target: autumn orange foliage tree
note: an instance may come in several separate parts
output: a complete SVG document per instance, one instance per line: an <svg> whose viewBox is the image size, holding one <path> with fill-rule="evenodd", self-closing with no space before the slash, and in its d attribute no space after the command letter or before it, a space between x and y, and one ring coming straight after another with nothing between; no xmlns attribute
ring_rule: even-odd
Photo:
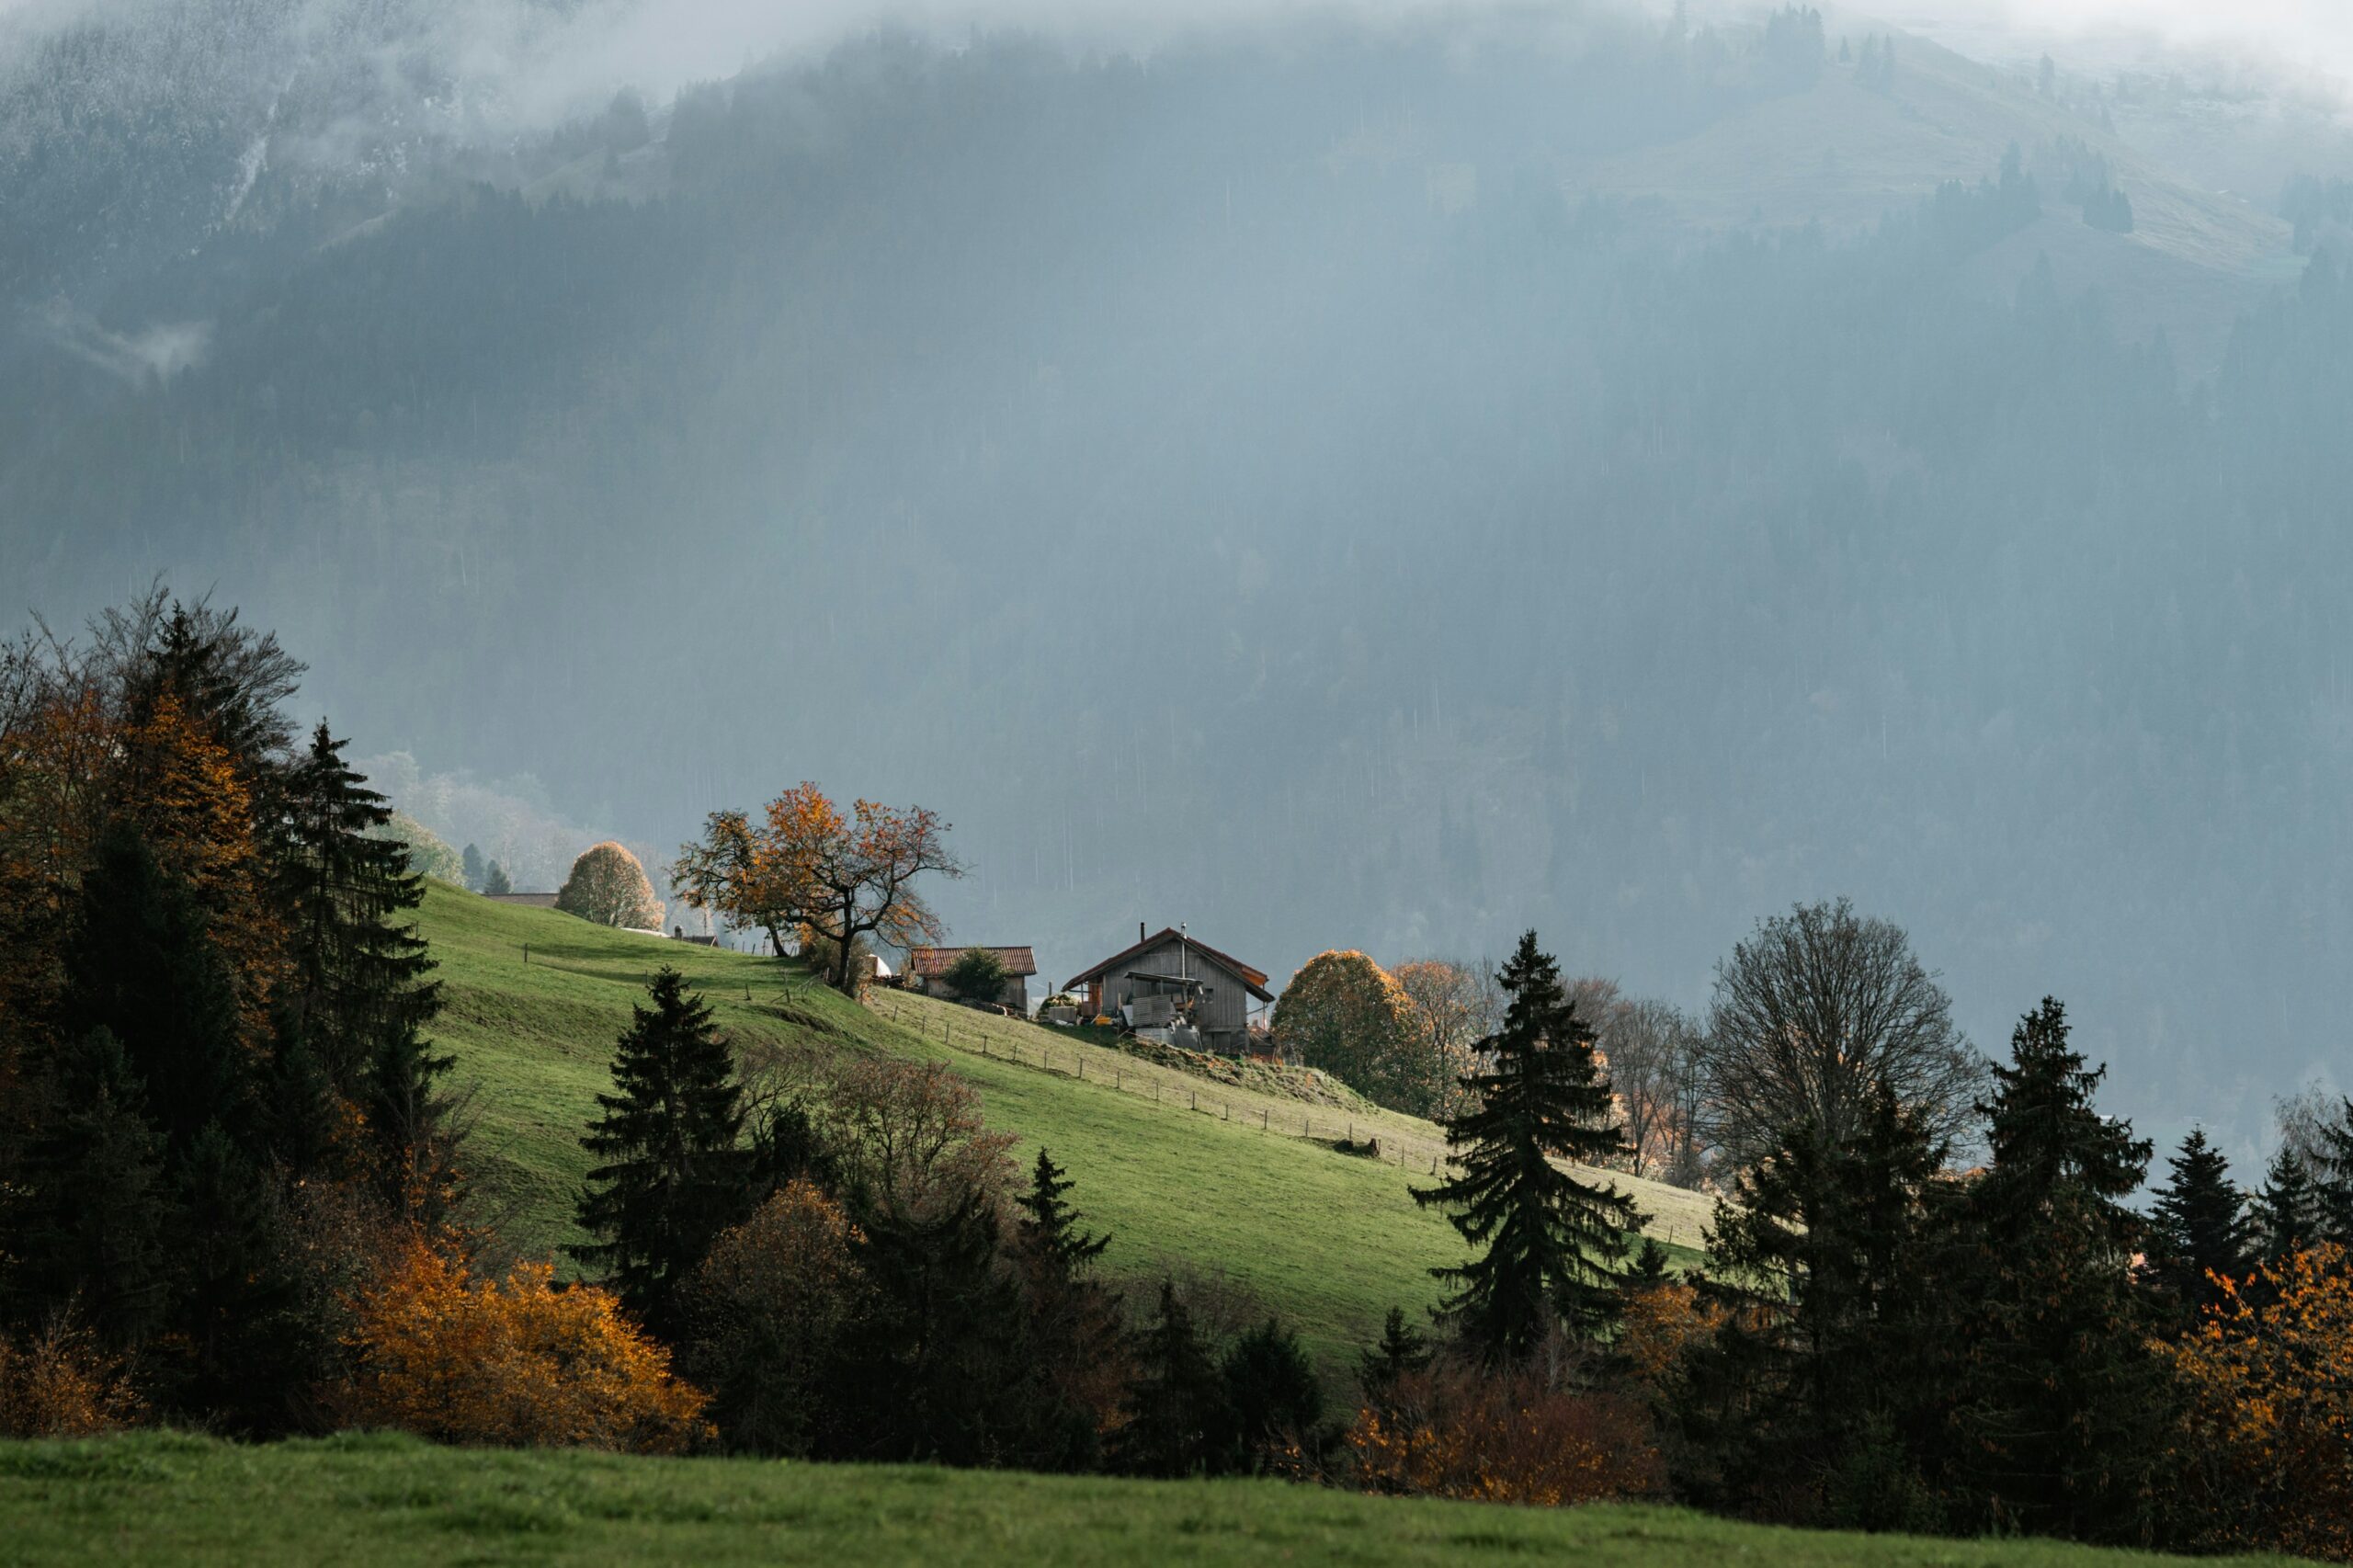
<svg viewBox="0 0 2353 1568"><path fill-rule="evenodd" d="M643 1453L676 1453L707 1438L703 1394L672 1375L667 1352L625 1318L611 1294L592 1287L556 1288L547 1264L521 1264L504 1282L472 1279L464 1267L412 1240L385 1278L350 1304L356 1319L346 1342L357 1363L341 1402L344 1416L355 1425L410 1432L438 1441L471 1445L576 1447Z"/></svg>
<svg viewBox="0 0 2353 1568"><path fill-rule="evenodd" d="M1540 1361L1497 1371L1455 1361L1401 1375L1377 1403L1361 1409L1347 1437L1359 1485L1378 1493L1553 1506L1657 1494L1665 1486L1664 1471L1646 1415L1636 1402L1620 1394L1559 1385L1548 1378Z"/></svg>
<svg viewBox="0 0 2353 1568"><path fill-rule="evenodd" d="M852 956L866 936L900 948L940 940L945 928L915 885L926 873L959 878L963 869L945 846L949 825L933 811L859 800L847 816L814 782L804 782L772 801L756 824L738 811L710 813L702 840L683 846L672 871L672 882L691 907L715 910L736 924L764 930L780 951L783 933L803 926L822 939L830 955L828 981L839 990L854 991L858 980Z"/></svg>
<svg viewBox="0 0 2353 1568"><path fill-rule="evenodd" d="M2250 1282L2216 1278L2221 1300L2173 1353L2176 1369L2193 1403L2188 1449L2203 1510L2214 1522L2210 1545L2259 1548L2338 1561L2353 1561L2353 1269L2342 1246L2325 1245L2294 1252L2263 1267Z"/></svg>

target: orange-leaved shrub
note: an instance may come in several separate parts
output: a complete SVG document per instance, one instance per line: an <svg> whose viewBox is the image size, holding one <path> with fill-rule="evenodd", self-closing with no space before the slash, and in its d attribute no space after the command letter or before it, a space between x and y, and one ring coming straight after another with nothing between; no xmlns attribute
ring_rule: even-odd
<svg viewBox="0 0 2353 1568"><path fill-rule="evenodd" d="M370 1291L352 1303L354 1323L346 1343L357 1364L344 1392L341 1413L351 1425L403 1430L440 1442L471 1445L575 1447L644 1453L676 1453L707 1438L703 1394L672 1375L667 1352L623 1315L613 1295L594 1287L556 1288L546 1264L520 1264L504 1282L472 1279L465 1267L413 1240Z"/></svg>
<svg viewBox="0 0 2353 1568"><path fill-rule="evenodd" d="M21 1337L0 1336L0 1437L23 1438L86 1437L122 1428L139 1418L142 1405L119 1358L107 1352L88 1332L60 1319L42 1330Z"/></svg>
<svg viewBox="0 0 2353 1568"><path fill-rule="evenodd" d="M1692 1284L1672 1279L1629 1295L1615 1347L1634 1378L1655 1393L1692 1346L1714 1334L1726 1319L1725 1309L1702 1301Z"/></svg>
<svg viewBox="0 0 2353 1568"><path fill-rule="evenodd" d="M2217 1278L2222 1297L2174 1350L2175 1367L2192 1405L2188 1447L2199 1505L2212 1522L2211 1545L2249 1547L2353 1562L2353 1266L2341 1246L2324 1245L2290 1253L2243 1282Z"/></svg>
<svg viewBox="0 0 2353 1568"><path fill-rule="evenodd" d="M1345 1440L1354 1458L1358 1483L1370 1492L1544 1506L1562 1506L1658 1494L1665 1483L1648 1416L1637 1400L1620 1393L1553 1385L1538 1365L1518 1369L1487 1369L1450 1360L1403 1375L1359 1412Z"/></svg>

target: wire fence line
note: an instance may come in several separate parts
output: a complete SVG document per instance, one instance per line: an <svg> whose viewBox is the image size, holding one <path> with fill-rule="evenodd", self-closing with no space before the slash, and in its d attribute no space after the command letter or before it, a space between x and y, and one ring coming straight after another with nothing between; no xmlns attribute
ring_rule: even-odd
<svg viewBox="0 0 2353 1568"><path fill-rule="evenodd" d="M1378 1142L1380 1163L1434 1177L1454 1165L1443 1142L1399 1133L1396 1129L1304 1103L1296 1110L1260 1103L1253 1105L1219 1097L1220 1085L1170 1085L1169 1078L1185 1076L1179 1070L1139 1060L1131 1072L1114 1047L1072 1045L1057 1051L1049 1037L1032 1047L972 1022L960 1031L953 1013L938 1018L937 1037L923 1009L904 1007L899 999L873 996L867 1005L923 1039L935 1039L956 1051L1101 1086L1178 1113L1204 1115L1245 1126L1256 1124L1262 1133L1336 1146L1339 1142L1356 1143L1359 1133ZM1687 1227L1670 1218L1667 1225L1646 1227L1666 1244L1704 1251L1703 1226ZM1115 1060L1089 1067L1089 1050ZM1360 1146L1357 1157L1370 1157Z"/></svg>
<svg viewBox="0 0 2353 1568"><path fill-rule="evenodd" d="M931 1035L932 1021L893 1001L878 998L870 1005L888 1013L894 1023L961 1051L1100 1086L1168 1110L1202 1116L1258 1130L1264 1134L1333 1144L1358 1142L1358 1132L1377 1146L1380 1162L1435 1176L1450 1162L1442 1144L1397 1133L1395 1129L1303 1103L1295 1111L1264 1103L1247 1104L1219 1096L1222 1085L1172 1085L1167 1077L1182 1075L1178 1069L1161 1067L1156 1072L1132 1071L1116 1062L1108 1066L1098 1062L1090 1073L1086 1047L1073 1046L1059 1053L1048 1040L1026 1050L1018 1039L993 1038L989 1029L974 1027L959 1033L953 1016L938 1019L938 1036ZM1111 1047L1094 1047L1107 1056L1119 1055ZM1358 1157L1374 1157L1360 1146Z"/></svg>

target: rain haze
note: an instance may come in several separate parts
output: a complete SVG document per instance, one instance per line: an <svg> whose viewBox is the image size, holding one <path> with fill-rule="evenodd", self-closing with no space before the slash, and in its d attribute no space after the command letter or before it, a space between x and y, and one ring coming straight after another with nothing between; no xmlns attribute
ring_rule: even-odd
<svg viewBox="0 0 2353 1568"><path fill-rule="evenodd" d="M471 5L0 0L0 599L66 627L161 580L274 628L396 806L549 887L592 841L620 839L658 872L716 809L755 809L795 783L939 811L969 874L937 890L954 942L1034 947L1044 985L1177 923L1281 982L1313 955L1496 956L1532 926L1571 971L1704 1012L1718 960L1764 916L1834 897L1901 925L1987 1051L2045 994L2064 998L2118 1111L2165 1142L2200 1121L2241 1162L2269 1149L2279 1096L2351 1086L2336 989L2353 946L2353 541L2343 528L2353 377L2353 18L2319 0L1883 6L1362 4Z"/></svg>

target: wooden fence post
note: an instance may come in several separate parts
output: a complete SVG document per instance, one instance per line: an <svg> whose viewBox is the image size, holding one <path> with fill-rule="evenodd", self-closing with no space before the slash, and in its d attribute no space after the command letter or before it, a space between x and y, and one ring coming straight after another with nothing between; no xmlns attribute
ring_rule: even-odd
<svg viewBox="0 0 2353 1568"><path fill-rule="evenodd" d="M522 944L523 962L527 967L529 963L529 943Z"/></svg>

